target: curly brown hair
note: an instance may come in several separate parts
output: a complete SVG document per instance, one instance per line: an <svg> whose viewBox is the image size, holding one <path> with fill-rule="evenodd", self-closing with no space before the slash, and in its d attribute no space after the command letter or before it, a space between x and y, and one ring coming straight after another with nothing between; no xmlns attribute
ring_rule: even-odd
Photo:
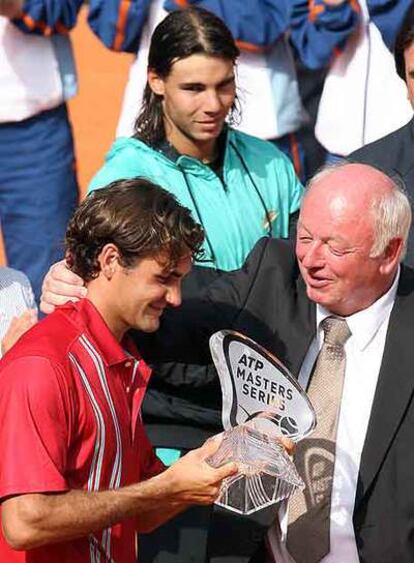
<svg viewBox="0 0 414 563"><path fill-rule="evenodd" d="M121 265L126 268L134 267L140 258L162 255L169 258L169 265L173 266L182 256L189 253L196 259L201 260L203 255L202 246L204 235L202 227L194 221L189 210L178 203L174 195L149 181L141 178L118 180L92 193L83 201L75 212L68 226L65 239L66 257L69 268L87 282L97 277L100 270L98 258L103 247L109 243L115 244L119 252Z"/></svg>

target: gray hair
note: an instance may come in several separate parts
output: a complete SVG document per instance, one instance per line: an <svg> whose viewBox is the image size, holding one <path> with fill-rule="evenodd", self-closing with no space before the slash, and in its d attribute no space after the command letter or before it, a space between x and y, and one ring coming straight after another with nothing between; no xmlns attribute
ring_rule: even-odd
<svg viewBox="0 0 414 563"><path fill-rule="evenodd" d="M372 167L379 171L391 181L393 189L387 193L379 195L373 198L370 210L374 228L374 240L369 257L377 257L383 253L392 239L398 238L402 240L403 246L400 258L400 262L405 258L407 247L407 242L411 225L412 215L410 200L402 178L396 175L390 176L378 168ZM312 186L324 177L345 166L353 163L344 159L332 164L326 165L319 170L308 183L307 192L312 188Z"/></svg>

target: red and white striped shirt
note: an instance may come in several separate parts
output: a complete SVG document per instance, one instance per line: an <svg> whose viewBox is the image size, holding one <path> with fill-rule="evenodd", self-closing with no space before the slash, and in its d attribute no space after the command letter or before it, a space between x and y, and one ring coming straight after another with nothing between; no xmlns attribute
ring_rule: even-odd
<svg viewBox="0 0 414 563"><path fill-rule="evenodd" d="M75 489L95 491L117 488L138 482L160 472L163 468L161 462L157 459L145 434L140 416L140 408L151 371L140 358L132 342L127 338L120 345L98 312L88 299L76 303L68 303L30 330L5 357L0 364L0 449L2 456L0 467L0 498L27 493L60 492ZM88 537L35 549L30 552L30 563L48 562L135 563L136 559L134 521L128 520ZM1 536L0 543L0 561L28 561L27 552L13 552Z"/></svg>

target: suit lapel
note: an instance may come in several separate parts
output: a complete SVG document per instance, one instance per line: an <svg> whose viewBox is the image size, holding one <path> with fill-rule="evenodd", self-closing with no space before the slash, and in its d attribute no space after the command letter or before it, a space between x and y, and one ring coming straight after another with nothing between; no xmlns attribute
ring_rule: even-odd
<svg viewBox="0 0 414 563"><path fill-rule="evenodd" d="M289 368L294 376L298 377L304 359L316 332L316 305L309 301L306 292L306 287L302 277L299 277L296 284L296 290L291 317L291 322L287 324L286 329L289 333L285 335L285 340L288 344L288 358L286 359Z"/></svg>
<svg viewBox="0 0 414 563"><path fill-rule="evenodd" d="M401 276L396 299L390 319L379 377L361 459L355 509L357 510L360 502L369 490L378 472L389 449L414 392L414 324L413 320L414 302L413 290L414 286L414 271L403 269Z"/></svg>

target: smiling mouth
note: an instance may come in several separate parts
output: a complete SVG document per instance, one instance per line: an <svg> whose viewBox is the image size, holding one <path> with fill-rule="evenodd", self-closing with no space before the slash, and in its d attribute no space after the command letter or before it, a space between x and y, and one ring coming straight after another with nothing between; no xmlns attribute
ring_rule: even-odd
<svg viewBox="0 0 414 563"><path fill-rule="evenodd" d="M330 284L332 280L325 278L317 278L313 277L308 274L306 277L306 284L313 288L322 288Z"/></svg>
<svg viewBox="0 0 414 563"><path fill-rule="evenodd" d="M156 314L160 316L164 311L165 307L158 307L151 305L150 304L150 309Z"/></svg>
<svg viewBox="0 0 414 563"><path fill-rule="evenodd" d="M209 129L215 129L221 127L221 123L215 122L214 122L204 123L204 122L199 124L202 128Z"/></svg>
<svg viewBox="0 0 414 563"><path fill-rule="evenodd" d="M208 120L204 120L202 121L200 120L195 123L198 123L200 125L204 125L215 126L219 125L223 122L223 118L216 118L218 119Z"/></svg>

